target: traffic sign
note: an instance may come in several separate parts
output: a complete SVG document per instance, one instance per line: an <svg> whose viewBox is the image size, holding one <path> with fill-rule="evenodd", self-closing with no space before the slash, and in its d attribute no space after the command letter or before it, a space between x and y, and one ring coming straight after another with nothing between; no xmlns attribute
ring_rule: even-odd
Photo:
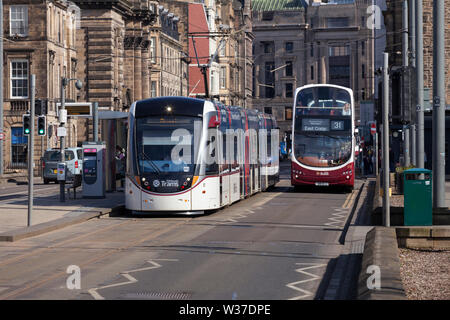
<svg viewBox="0 0 450 320"><path fill-rule="evenodd" d="M376 125L375 123L371 123L371 126L370 131L373 136L376 132Z"/></svg>

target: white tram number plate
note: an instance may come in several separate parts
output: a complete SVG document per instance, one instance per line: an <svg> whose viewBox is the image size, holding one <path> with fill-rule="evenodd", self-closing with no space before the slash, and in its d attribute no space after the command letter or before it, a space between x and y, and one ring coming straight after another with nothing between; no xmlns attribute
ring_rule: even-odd
<svg viewBox="0 0 450 320"><path fill-rule="evenodd" d="M318 186L329 186L329 183L327 182L315 182L315 185Z"/></svg>

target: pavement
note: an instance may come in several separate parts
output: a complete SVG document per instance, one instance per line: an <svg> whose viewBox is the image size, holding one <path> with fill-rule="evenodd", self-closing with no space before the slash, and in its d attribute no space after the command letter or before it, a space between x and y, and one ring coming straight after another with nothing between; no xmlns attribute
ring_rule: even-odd
<svg viewBox="0 0 450 320"><path fill-rule="evenodd" d="M77 189L77 198L75 199L72 191L69 198L67 192L65 198L65 202L60 201L58 185L45 185L39 184L39 177L35 186L32 212L31 213L31 223L28 227L28 185L18 186L12 182L0 184L0 241L14 241L51 231L109 213L113 210L124 206L124 192L116 192L106 193L106 197L102 199L86 199L82 198L82 191L81 187Z"/></svg>

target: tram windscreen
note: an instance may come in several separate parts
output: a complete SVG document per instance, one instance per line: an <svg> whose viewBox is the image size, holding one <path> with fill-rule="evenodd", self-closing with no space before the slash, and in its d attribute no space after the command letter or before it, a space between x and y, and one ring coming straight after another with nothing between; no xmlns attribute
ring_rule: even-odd
<svg viewBox="0 0 450 320"><path fill-rule="evenodd" d="M195 165L194 142L194 125L195 121L201 122L200 118L181 116L149 116L151 117L138 118L136 122L136 144L139 167L141 174L150 173L180 173L193 174Z"/></svg>
<svg viewBox="0 0 450 320"><path fill-rule="evenodd" d="M330 87L312 87L301 90L298 94L296 98L294 137L294 152L295 158L301 163L313 167L333 167L341 165L345 163L351 158L352 150L352 117L351 98L349 92L340 88Z"/></svg>

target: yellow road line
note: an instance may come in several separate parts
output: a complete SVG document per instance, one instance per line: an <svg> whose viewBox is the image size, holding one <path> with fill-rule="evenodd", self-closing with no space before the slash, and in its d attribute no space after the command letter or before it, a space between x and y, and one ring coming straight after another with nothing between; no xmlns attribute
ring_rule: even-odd
<svg viewBox="0 0 450 320"><path fill-rule="evenodd" d="M345 204L344 202L343 208L346 209L350 209L350 208L354 201L357 194L357 193L354 189L350 195L349 194L348 201L347 200Z"/></svg>
<svg viewBox="0 0 450 320"><path fill-rule="evenodd" d="M344 203L342 206L342 208L347 208L348 203L352 196L353 192L349 194L348 194Z"/></svg>

